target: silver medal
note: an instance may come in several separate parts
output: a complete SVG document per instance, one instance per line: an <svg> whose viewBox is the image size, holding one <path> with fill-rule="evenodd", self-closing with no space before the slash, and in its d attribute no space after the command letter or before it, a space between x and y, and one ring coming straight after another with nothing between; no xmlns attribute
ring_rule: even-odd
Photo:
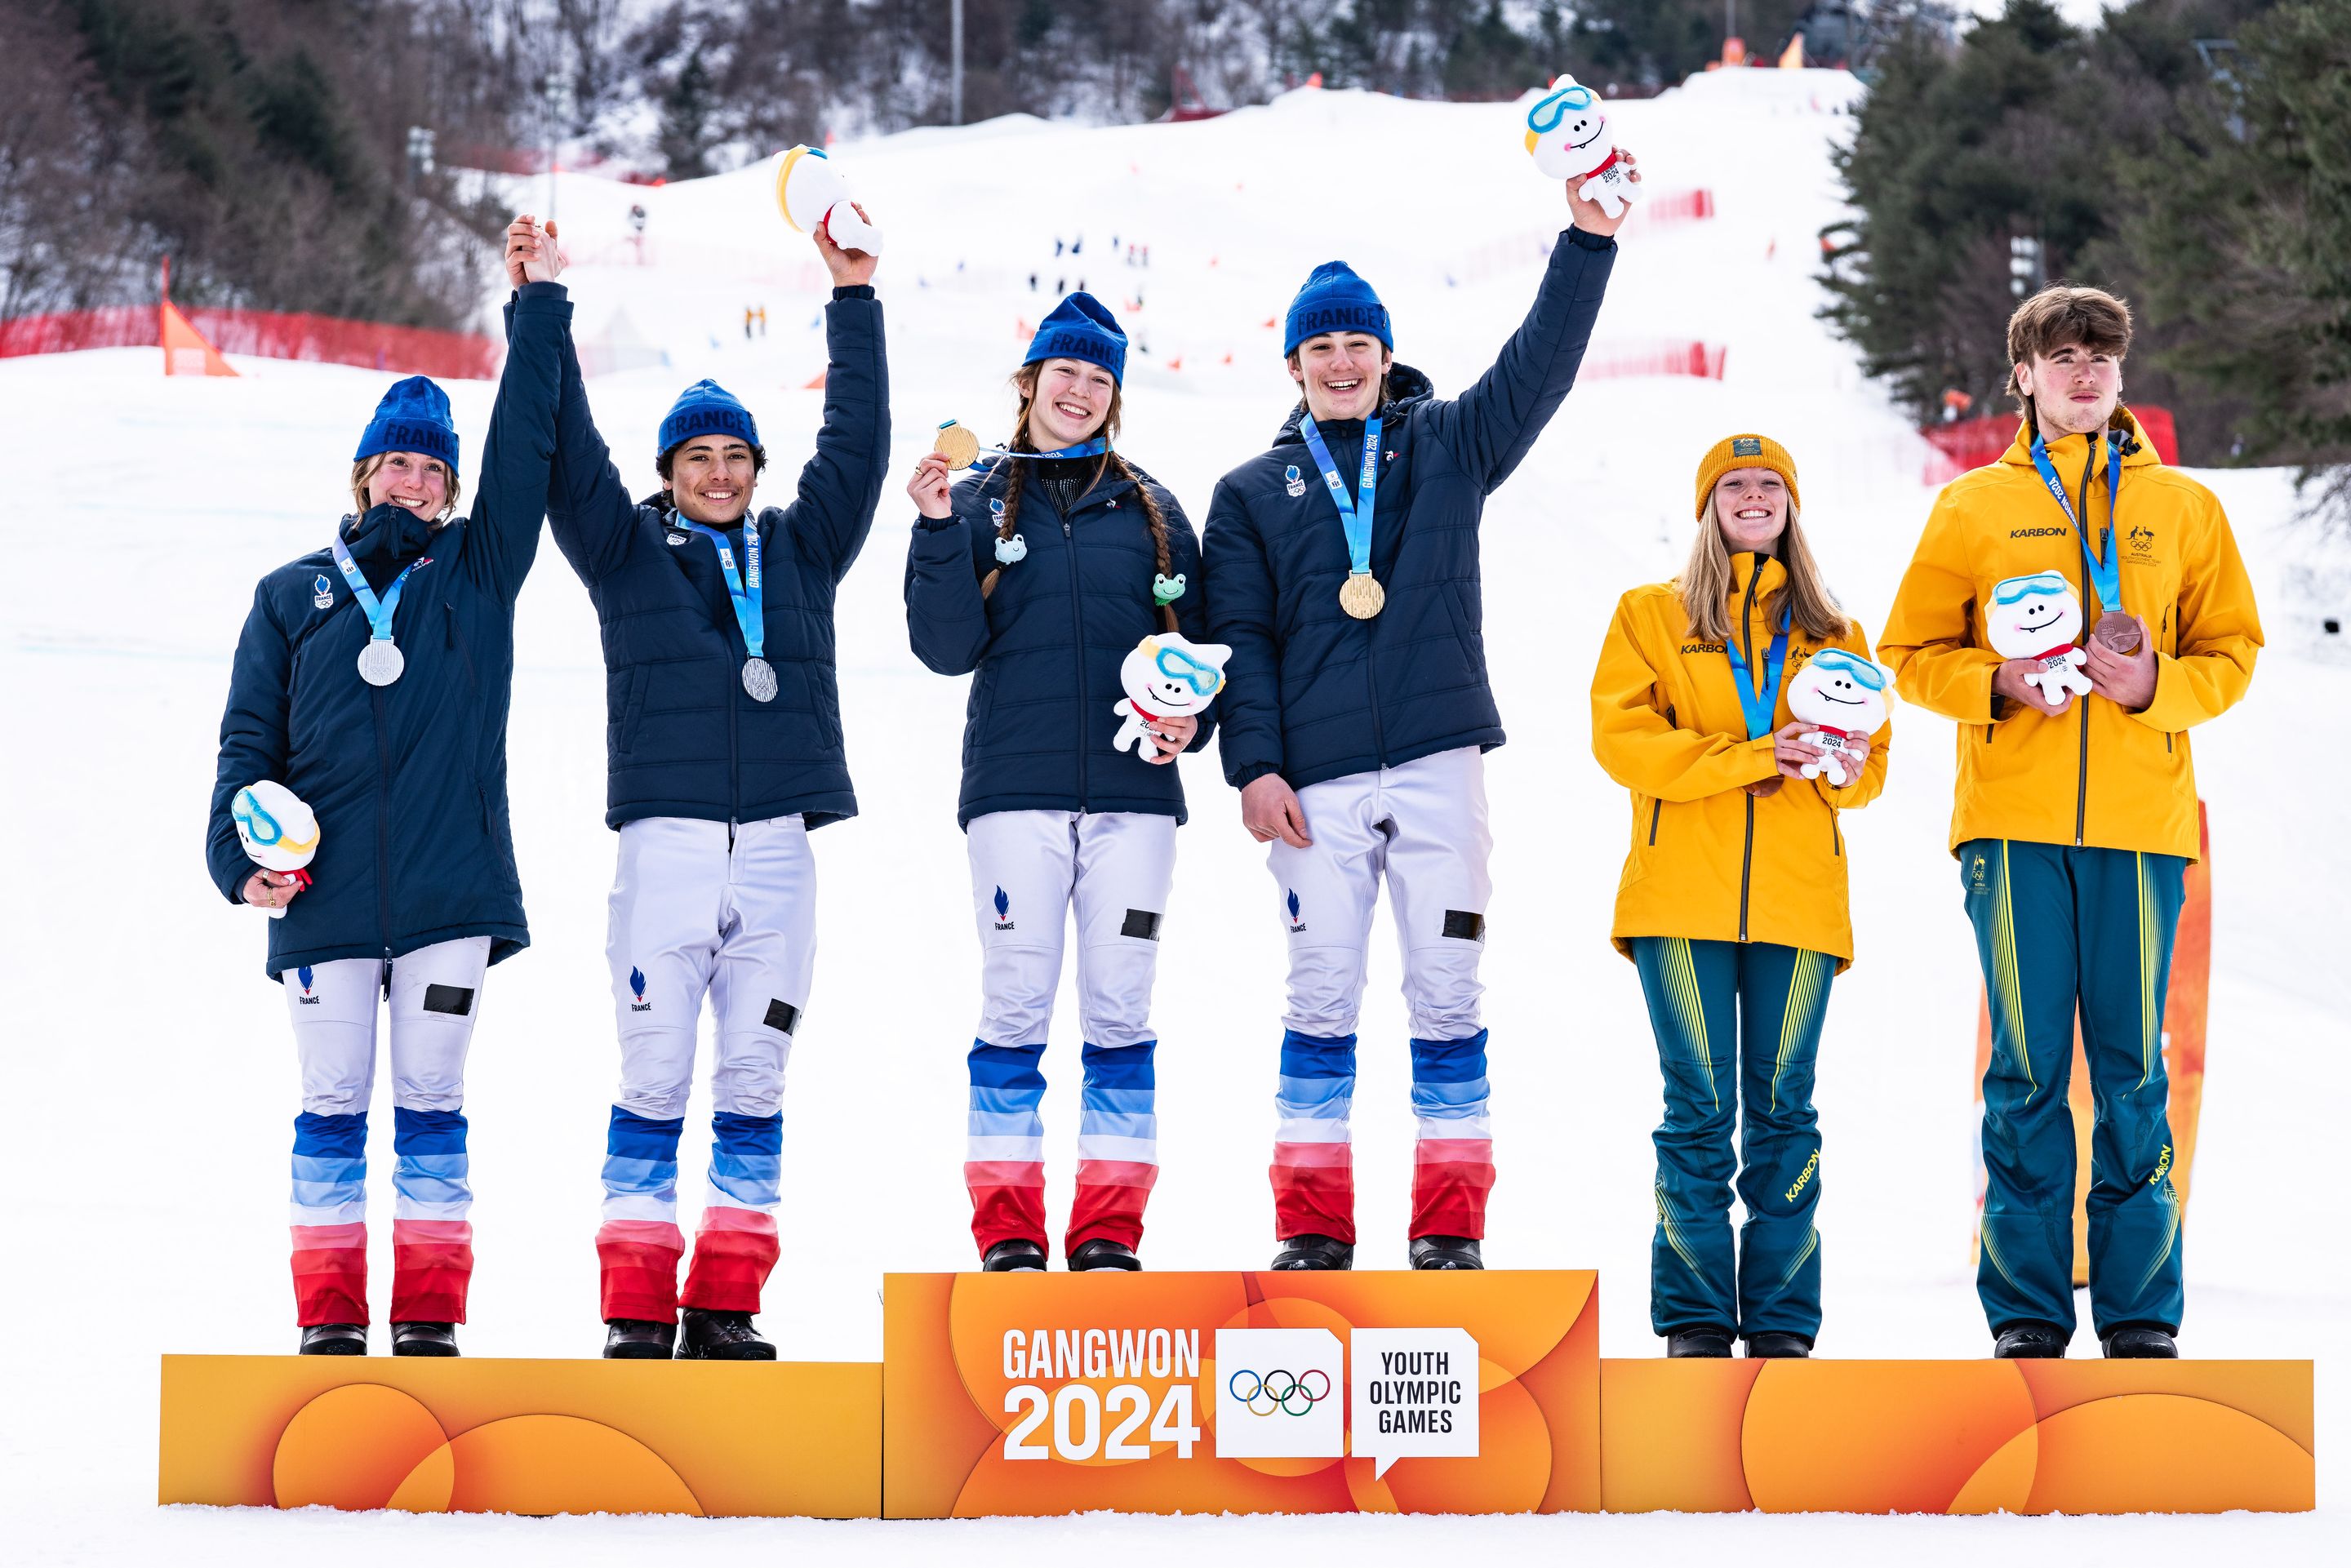
<svg viewBox="0 0 2351 1568"><path fill-rule="evenodd" d="M745 691L756 701L765 703L771 701L778 694L778 685L775 670L764 658L751 657L742 666L741 678Z"/></svg>
<svg viewBox="0 0 2351 1568"><path fill-rule="evenodd" d="M359 672L365 682L373 686L386 686L400 679L404 670L404 657L391 638L372 638L360 651L357 663Z"/></svg>

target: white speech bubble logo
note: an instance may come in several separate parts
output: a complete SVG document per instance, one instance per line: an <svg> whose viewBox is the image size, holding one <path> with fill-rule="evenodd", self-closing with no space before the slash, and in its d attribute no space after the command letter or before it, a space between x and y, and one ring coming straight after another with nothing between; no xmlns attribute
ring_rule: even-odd
<svg viewBox="0 0 2351 1568"><path fill-rule="evenodd" d="M1473 1336L1458 1327L1437 1328L1355 1329L1351 1335L1353 1455L1374 1459L1374 1475L1382 1478L1398 1458L1479 1456L1479 1349Z"/></svg>
<svg viewBox="0 0 2351 1568"><path fill-rule="evenodd" d="M1338 1458L1343 1454L1345 1384L1343 1348L1335 1333L1322 1328L1241 1329L1216 1330L1216 1454L1222 1458Z"/></svg>

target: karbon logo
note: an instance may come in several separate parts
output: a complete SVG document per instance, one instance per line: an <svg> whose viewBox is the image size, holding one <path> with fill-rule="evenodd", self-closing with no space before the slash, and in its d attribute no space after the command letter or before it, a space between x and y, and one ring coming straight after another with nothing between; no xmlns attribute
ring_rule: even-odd
<svg viewBox="0 0 2351 1568"><path fill-rule="evenodd" d="M1261 1373L1246 1368L1234 1371L1226 1380L1227 1392L1252 1415L1269 1417L1280 1414L1299 1417L1306 1416L1332 1394L1332 1381L1322 1370L1310 1368L1303 1375L1282 1370Z"/></svg>

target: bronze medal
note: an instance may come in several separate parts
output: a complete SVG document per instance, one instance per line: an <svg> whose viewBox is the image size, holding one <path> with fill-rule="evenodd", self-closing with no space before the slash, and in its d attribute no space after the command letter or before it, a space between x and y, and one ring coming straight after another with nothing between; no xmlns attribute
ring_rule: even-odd
<svg viewBox="0 0 2351 1568"><path fill-rule="evenodd" d="M1782 777L1776 774L1771 778L1752 783L1745 787L1748 793L1759 799L1768 798L1779 792L1785 781Z"/></svg>
<svg viewBox="0 0 2351 1568"><path fill-rule="evenodd" d="M1349 616L1358 620L1369 620L1380 614L1384 605L1384 590L1369 572L1350 572L1338 593L1341 606Z"/></svg>
<svg viewBox="0 0 2351 1568"><path fill-rule="evenodd" d="M2108 611L2097 622L2093 634L2097 642L2115 653L2126 656L2137 654L2142 644L2142 633L2135 618L2120 611Z"/></svg>

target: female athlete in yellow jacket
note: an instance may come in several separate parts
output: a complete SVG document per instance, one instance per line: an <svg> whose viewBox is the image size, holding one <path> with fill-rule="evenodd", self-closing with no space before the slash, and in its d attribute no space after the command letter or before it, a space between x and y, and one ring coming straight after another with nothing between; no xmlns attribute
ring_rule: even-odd
<svg viewBox="0 0 2351 1568"><path fill-rule="evenodd" d="M1804 1356L1819 1328L1819 1137L1811 1096L1814 1059L1831 981L1853 957L1840 810L1867 804L1884 787L1890 724L1846 743L1862 759L1844 788L1800 771L1822 754L1798 738L1816 727L1790 718L1785 683L1827 649L1845 650L1852 677L1884 690L1863 632L1829 594L1800 528L1795 465L1779 443L1749 434L1719 442L1700 463L1697 484L1698 538L1678 579L1630 591L1619 601L1592 689L1593 753L1610 776L1631 791L1631 846L1618 892L1612 939L1639 969L1663 1064L1667 1114L1654 1137L1658 1156L1651 1316L1671 1355L1727 1356L1741 1336L1750 1355ZM1748 1218L1735 1255L1727 1215L1733 1172ZM1744 1166L1733 1159L1733 1112L1744 1099Z"/></svg>

